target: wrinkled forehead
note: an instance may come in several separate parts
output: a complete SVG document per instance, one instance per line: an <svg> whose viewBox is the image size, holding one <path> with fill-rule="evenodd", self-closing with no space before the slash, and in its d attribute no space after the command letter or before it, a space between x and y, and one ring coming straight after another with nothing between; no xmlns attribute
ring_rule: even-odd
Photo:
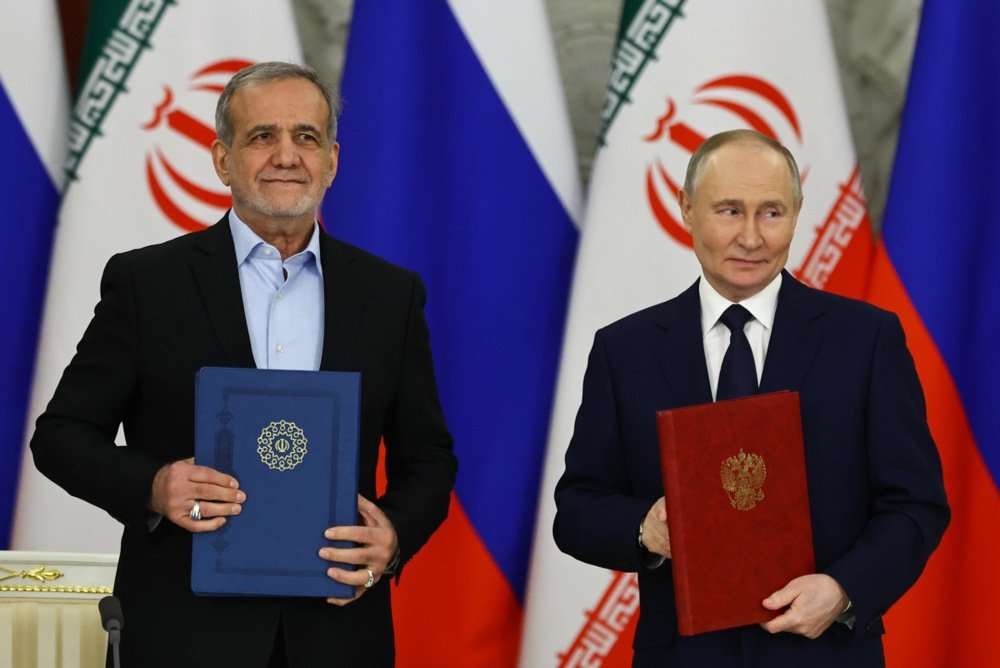
<svg viewBox="0 0 1000 668"><path fill-rule="evenodd" d="M756 193L767 198L787 199L790 205L795 199L792 173L783 155L762 143L747 140L729 143L720 147L707 156L696 179L693 197L697 197L699 191L710 189L712 198L720 196L734 197L740 194Z"/></svg>
<svg viewBox="0 0 1000 668"><path fill-rule="evenodd" d="M271 124L280 120L297 124L314 124L321 128L325 128L329 118L330 110L325 97L320 89L314 84L306 79L295 77L254 82L242 87L233 93L231 105L231 119L235 124L246 123L253 125L264 123Z"/></svg>

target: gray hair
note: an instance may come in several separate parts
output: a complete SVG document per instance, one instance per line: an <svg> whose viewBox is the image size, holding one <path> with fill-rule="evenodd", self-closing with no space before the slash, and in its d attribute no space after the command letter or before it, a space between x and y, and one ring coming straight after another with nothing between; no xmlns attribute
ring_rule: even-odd
<svg viewBox="0 0 1000 668"><path fill-rule="evenodd" d="M237 91L256 84L293 78L303 79L314 84L321 93L327 104L329 112L327 131L327 138L330 143L335 142L337 129L337 118L340 112L340 99L329 84L320 78L318 74L310 68L291 63L276 61L258 63L240 70L230 79L220 96L216 107L215 118L216 133L220 141L228 146L233 142L233 130L230 114L230 106L232 97Z"/></svg>
<svg viewBox="0 0 1000 668"><path fill-rule="evenodd" d="M683 188L689 197L693 197L695 190L699 184L706 166L709 157L718 149L728 144L743 141L755 142L773 150L784 158L788 166L795 205L801 204L803 198L800 175L795 159L789 150L771 137L752 130L744 129L737 129L716 134L706 139L693 154L689 161Z"/></svg>

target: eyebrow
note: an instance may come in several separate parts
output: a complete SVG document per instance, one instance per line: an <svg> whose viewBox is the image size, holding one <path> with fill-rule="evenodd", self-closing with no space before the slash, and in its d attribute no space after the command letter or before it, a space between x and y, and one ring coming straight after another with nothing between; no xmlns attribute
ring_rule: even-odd
<svg viewBox="0 0 1000 668"><path fill-rule="evenodd" d="M745 201L740 199L730 198L725 198L712 203L712 207L721 207L719 206L741 208L745 207ZM778 198L773 200L766 200L760 204L760 208L774 207L784 211L788 210L788 205Z"/></svg>
<svg viewBox="0 0 1000 668"><path fill-rule="evenodd" d="M761 203L761 208L774 207L782 211L786 211L788 208L787 204L783 200L777 199L779 200L768 200Z"/></svg>
<svg viewBox="0 0 1000 668"><path fill-rule="evenodd" d="M249 136L261 131L274 132L279 127L275 124L258 124L248 129L245 135ZM292 129L293 132L301 132L306 131L319 134L320 130L311 124L305 123L301 123L293 126Z"/></svg>
<svg viewBox="0 0 1000 668"><path fill-rule="evenodd" d="M248 136L255 134L262 131L272 131L277 127L272 124L258 124L247 129L245 134Z"/></svg>
<svg viewBox="0 0 1000 668"><path fill-rule="evenodd" d="M304 131L308 131L316 134L320 134L320 129L310 124L303 123L301 124L297 124L293 126L293 130L299 132Z"/></svg>

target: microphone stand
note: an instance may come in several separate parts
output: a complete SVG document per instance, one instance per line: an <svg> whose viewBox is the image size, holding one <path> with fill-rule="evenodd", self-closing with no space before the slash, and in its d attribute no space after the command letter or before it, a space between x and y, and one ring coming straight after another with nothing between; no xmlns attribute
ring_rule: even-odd
<svg viewBox="0 0 1000 668"><path fill-rule="evenodd" d="M108 633L108 637L113 656L113 664L114 668L120 668L119 646L121 637L121 631L124 622L120 602L115 596L107 596L99 601L99 609L102 620L102 625Z"/></svg>

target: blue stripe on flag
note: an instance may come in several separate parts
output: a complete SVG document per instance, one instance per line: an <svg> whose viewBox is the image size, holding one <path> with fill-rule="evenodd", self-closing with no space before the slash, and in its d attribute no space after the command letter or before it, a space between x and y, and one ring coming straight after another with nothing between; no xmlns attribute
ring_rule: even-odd
<svg viewBox="0 0 1000 668"><path fill-rule="evenodd" d="M0 329L0 430L0 550L9 547L26 416L51 245L59 198L58 193L17 116L4 85L0 82L0 126L3 130L0 151L4 158L0 163L0 183L4 184L2 202L4 235L10 245L6 259L0 263L0 284L3 288L3 301L0 305L5 324Z"/></svg>
<svg viewBox="0 0 1000 668"><path fill-rule="evenodd" d="M996 47L995 29L1000 23L1000 5L993 0L925 0L886 212L883 236L888 251L913 302L941 352L955 380L976 439L996 485L1000 484L1000 359L995 352L1000 324L997 265L1000 260L1000 219L993 199L1000 190L1000 67L1000 49Z"/></svg>
<svg viewBox="0 0 1000 668"><path fill-rule="evenodd" d="M324 207L325 219L333 234L421 273L428 286L427 312L440 392L460 463L456 492L477 532L522 601L576 237L575 229L444 1L430 0L417 3L363 2L355 5L343 87L344 105L340 172Z"/></svg>

